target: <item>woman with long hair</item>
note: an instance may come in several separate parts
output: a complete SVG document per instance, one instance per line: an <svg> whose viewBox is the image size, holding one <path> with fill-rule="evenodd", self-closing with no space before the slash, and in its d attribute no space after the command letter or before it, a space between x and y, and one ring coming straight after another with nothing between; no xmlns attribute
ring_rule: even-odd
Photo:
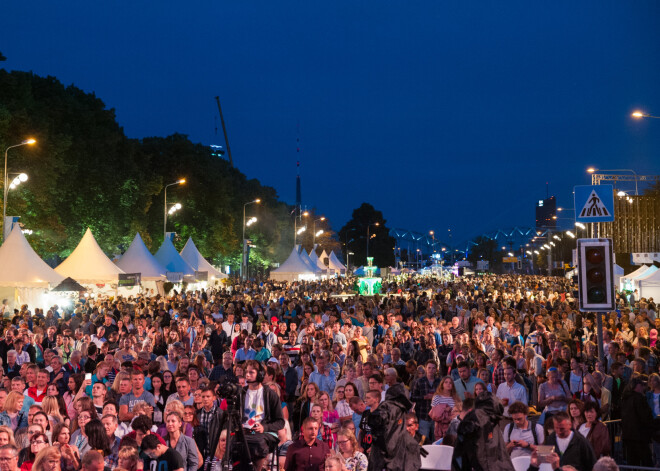
<svg viewBox="0 0 660 471"><path fill-rule="evenodd" d="M571 418L572 426L572 430L578 430L579 428L586 420L583 413L584 403L579 399L572 399L568 404L568 412Z"/></svg>
<svg viewBox="0 0 660 471"><path fill-rule="evenodd" d="M435 421L434 435L435 439L443 438L447 430L452 419L456 417L460 411L461 402L458 395L453 381L450 376L445 376L441 381L436 390L432 398L430 416Z"/></svg>
<svg viewBox="0 0 660 471"><path fill-rule="evenodd" d="M349 381L343 386L338 387L336 390L338 400L335 408L339 416L340 422L342 425L349 421L352 421L352 415L353 413L351 408L349 402L352 397L359 396L358 390L355 384ZM340 396L340 389L342 394Z"/></svg>
<svg viewBox="0 0 660 471"><path fill-rule="evenodd" d="M15 391L10 391L8 394L4 404L4 411L0 415L0 424L8 426L14 431L15 431L21 428L27 427L28 423L27 415L20 411L22 410L25 395Z"/></svg>
<svg viewBox="0 0 660 471"><path fill-rule="evenodd" d="M314 404L318 404L318 400L319 388L315 383L308 382L296 404L296 416L294 422L294 427L293 432L295 437L301 429L304 419L310 415L311 409Z"/></svg>
<svg viewBox="0 0 660 471"><path fill-rule="evenodd" d="M123 469L127 471L138 471L138 466L142 464L142 460L140 458L138 453L138 449L131 446L123 446L118 453L117 468Z"/></svg>
<svg viewBox="0 0 660 471"><path fill-rule="evenodd" d="M162 370L163 380L163 392L167 394L168 396L176 392L176 386L173 373L168 369Z"/></svg>
<svg viewBox="0 0 660 471"><path fill-rule="evenodd" d="M48 396L43 399L42 404L42 411L46 414L51 425L53 427L58 424L64 422L65 417L62 416L60 412L60 408L57 396Z"/></svg>
<svg viewBox="0 0 660 471"><path fill-rule="evenodd" d="M91 420L98 420L96 410L91 404L91 400L88 398L82 398L77 401L78 409L78 414L75 423L73 432L71 433L70 444L78 448L82 456L87 451L91 449L88 444L88 439L85 427ZM86 399L90 403L83 402L82 399Z"/></svg>
<svg viewBox="0 0 660 471"><path fill-rule="evenodd" d="M103 455L106 466L112 469L116 466L117 458L113 453L111 448L112 444L106 432L101 420L95 419L88 422L84 427L85 433L87 437L87 444L88 448L84 451L80 450L82 457L88 451L95 450Z"/></svg>
<svg viewBox="0 0 660 471"><path fill-rule="evenodd" d="M29 442L29 447L26 459L21 466L21 471L31 471L35 460L38 453L50 445L49 440L45 433L37 432L30 437Z"/></svg>
<svg viewBox="0 0 660 471"><path fill-rule="evenodd" d="M208 457L206 460L207 466L210 460L210 471L220 471L224 470L226 446L227 442L227 432L225 428L221 432L217 446L214 452L213 457Z"/></svg>
<svg viewBox="0 0 660 471"><path fill-rule="evenodd" d="M194 440L182 433L183 419L177 412L171 412L166 415L165 420L167 432L165 440L169 448L176 450L180 454L184 461L184 471L197 471L198 465L201 461L201 455Z"/></svg>
<svg viewBox="0 0 660 471"><path fill-rule="evenodd" d="M68 390L63 394L63 398L66 406L67 414L70 418L75 418L76 411L74 405L75 399L83 384L84 378L84 373L77 373L79 374L74 374L69 377L67 384Z"/></svg>
<svg viewBox="0 0 660 471"><path fill-rule="evenodd" d="M341 428L337 433L337 447L344 461L346 468L352 471L366 471L368 466L368 460L364 453L360 452L357 440L354 432L345 428Z"/></svg>
<svg viewBox="0 0 660 471"><path fill-rule="evenodd" d="M169 395L165 389L163 375L159 372L157 372L152 375L151 381L152 387L152 393L154 397L154 401L155 405L153 415L153 423L158 425L164 422L164 416L165 406Z"/></svg>
<svg viewBox="0 0 660 471"><path fill-rule="evenodd" d="M321 406L323 413L323 423L329 425L334 435L334 441L336 441L336 433L340 426L339 414L333 405L332 401L328 392L324 391L321 391L318 396L318 401Z"/></svg>
<svg viewBox="0 0 660 471"><path fill-rule="evenodd" d="M65 462L65 469L78 469L80 464L80 457L79 450L69 444L71 435L69 427L65 423L60 423L54 427L52 438L52 444L60 449L62 454L62 458Z"/></svg>
<svg viewBox="0 0 660 471"><path fill-rule="evenodd" d="M583 407L583 413L586 421L577 429L590 443L597 459L603 456L609 456L611 453L610 438L607 427L599 420L600 412L600 408L598 404L594 402L586 402Z"/></svg>

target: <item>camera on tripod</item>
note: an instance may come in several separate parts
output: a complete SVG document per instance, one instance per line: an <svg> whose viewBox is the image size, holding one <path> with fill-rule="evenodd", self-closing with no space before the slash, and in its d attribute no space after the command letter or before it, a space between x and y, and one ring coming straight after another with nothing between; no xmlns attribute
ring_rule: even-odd
<svg viewBox="0 0 660 471"><path fill-rule="evenodd" d="M225 379L219 384L218 389L218 395L226 400L228 410L234 409L240 402L241 391L241 387L237 384L231 381L231 379L224 377Z"/></svg>

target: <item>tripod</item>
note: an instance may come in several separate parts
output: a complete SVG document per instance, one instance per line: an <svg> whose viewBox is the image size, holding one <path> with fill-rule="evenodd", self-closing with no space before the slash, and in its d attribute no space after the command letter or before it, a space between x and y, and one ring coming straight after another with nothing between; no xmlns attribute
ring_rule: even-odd
<svg viewBox="0 0 660 471"><path fill-rule="evenodd" d="M237 404L228 402L228 406L220 425L220 433L217 438L219 442L222 431L226 432L227 441L224 455L222 459L221 471L230 471L234 469L252 471L254 467L250 452L242 425L242 405L244 401L242 389L239 389ZM241 455L236 456L235 443L237 439L243 448ZM214 454L218 444L217 441L212 449ZM211 471L211 466L206 470ZM235 458L239 458L235 462ZM243 458L247 458L247 464L245 459Z"/></svg>

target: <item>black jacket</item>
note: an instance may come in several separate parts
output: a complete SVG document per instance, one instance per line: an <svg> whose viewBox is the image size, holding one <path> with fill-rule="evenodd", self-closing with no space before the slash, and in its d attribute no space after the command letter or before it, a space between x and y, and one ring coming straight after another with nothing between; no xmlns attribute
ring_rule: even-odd
<svg viewBox="0 0 660 471"><path fill-rule="evenodd" d="M369 414L368 423L371 428L373 441L369 458L368 471L392 470L417 471L421 466L419 443L408 433L405 427L405 414L411 409L412 404L406 396L404 386L396 383L387 390L385 400Z"/></svg>
<svg viewBox="0 0 660 471"><path fill-rule="evenodd" d="M560 466L570 465L574 467L579 471L591 471L596 463L596 457L589 441L585 438L578 431L574 431L573 436L564 453L560 454L557 442L556 432L545 438L544 445L555 446L555 452L560 455ZM527 471L538 471L539 467L530 466Z"/></svg>
<svg viewBox="0 0 660 471"><path fill-rule="evenodd" d="M653 413L644 395L631 389L626 389L623 394L621 405L621 411L622 439L625 441L639 441L650 444L652 438L655 431L658 430L656 423L653 418Z"/></svg>
<svg viewBox="0 0 660 471"><path fill-rule="evenodd" d="M511 459L506 449L502 432L499 422L502 418L503 406L497 398L490 393L481 393L475 402L475 408L467 414L458 427L457 441L452 458L452 471L480 471L484 470L497 471L515 471Z"/></svg>

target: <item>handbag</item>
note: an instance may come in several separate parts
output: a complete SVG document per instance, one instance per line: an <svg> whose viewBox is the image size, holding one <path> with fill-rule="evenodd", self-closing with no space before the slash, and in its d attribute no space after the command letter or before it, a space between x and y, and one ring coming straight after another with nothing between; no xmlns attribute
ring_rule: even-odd
<svg viewBox="0 0 660 471"><path fill-rule="evenodd" d="M452 412L453 408L446 404L439 404L432 407L429 413L429 417L434 421L434 437L436 440L445 436L445 434L453 417Z"/></svg>

